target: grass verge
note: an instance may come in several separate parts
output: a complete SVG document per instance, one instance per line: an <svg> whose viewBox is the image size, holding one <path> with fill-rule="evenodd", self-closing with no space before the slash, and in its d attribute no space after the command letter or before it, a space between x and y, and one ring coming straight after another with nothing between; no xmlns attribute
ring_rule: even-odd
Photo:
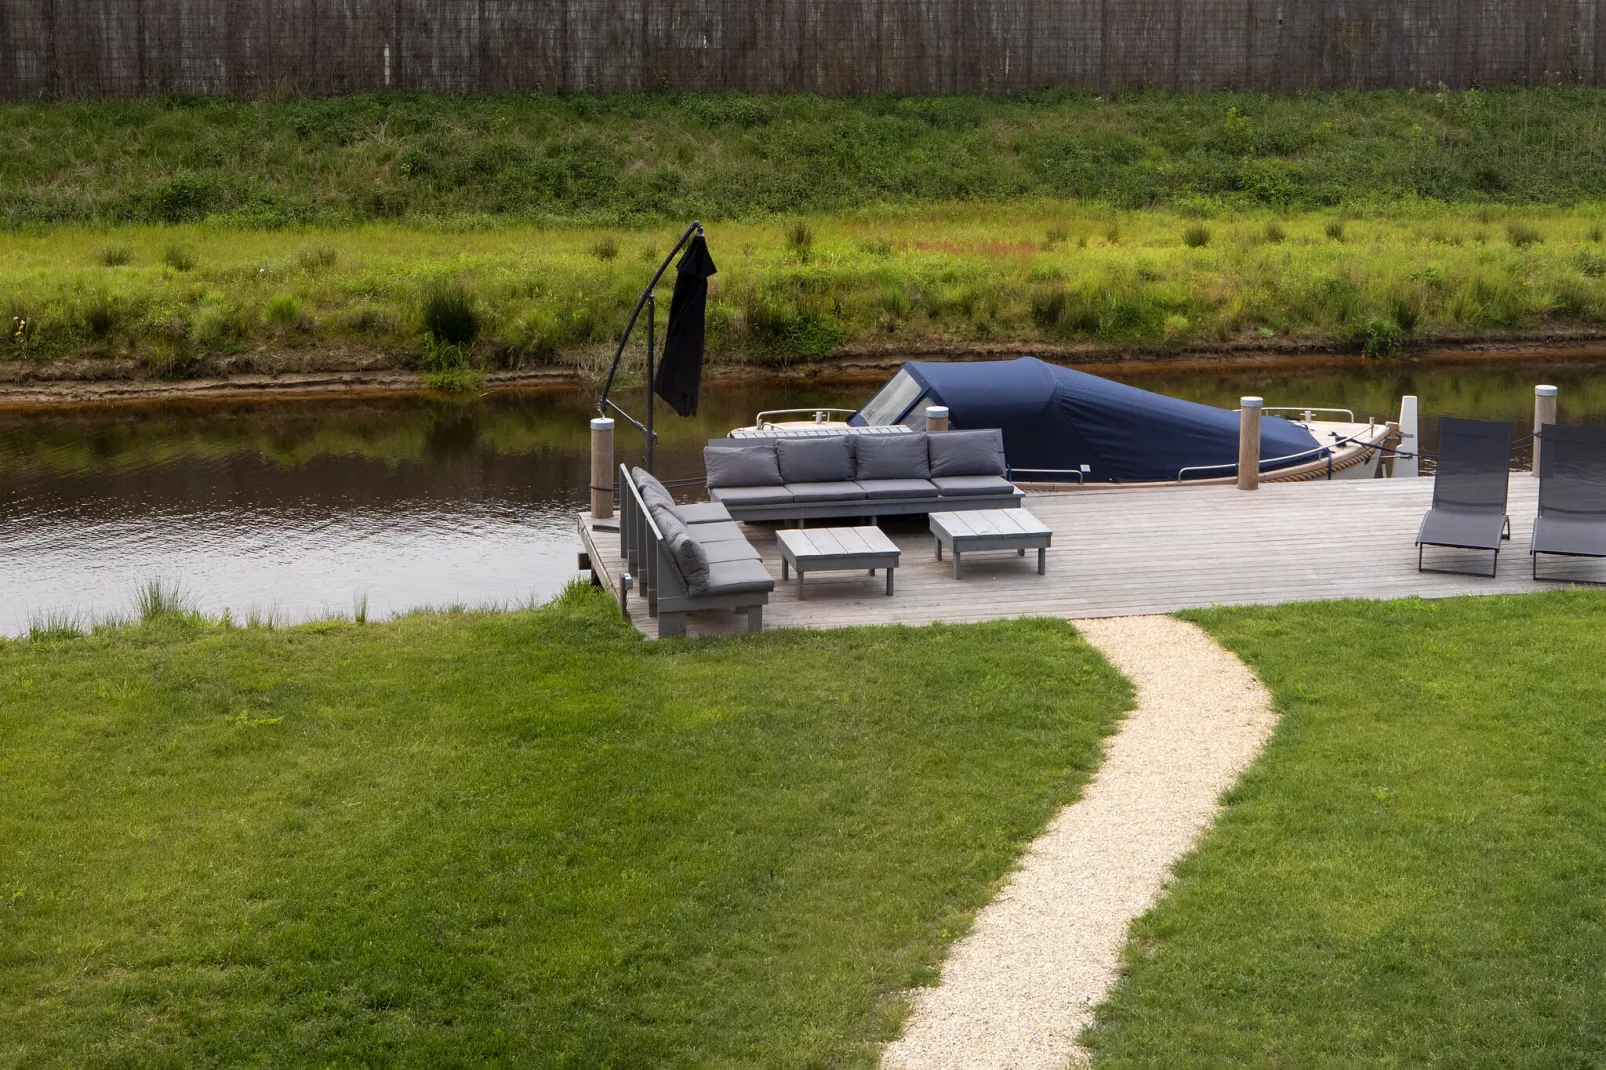
<svg viewBox="0 0 1606 1070"><path fill-rule="evenodd" d="M1197 852L1181 864L1166 899L1135 925L1126 953L1125 973L1090 1037L1102 1066L1248 1065L1553 1067L1599 1065L1606 1054L1606 772L1606 675L1606 600L1595 592L1439 601L1329 603L1188 613L1248 662L1272 690L1284 719L1262 758L1231 793L1227 810Z"/></svg>
<svg viewBox="0 0 1606 1070"><path fill-rule="evenodd" d="M82 637L0 643L0 974L0 1061L19 1065L226 1064L867 1065L900 1017L899 990L933 979L942 953L1052 811L1078 793L1129 694L1126 684L1061 622L770 634L731 641L646 643L599 596L577 589L546 610L506 614L424 614L385 624L331 623L286 629L228 628L179 613Z"/></svg>
<svg viewBox="0 0 1606 1070"><path fill-rule="evenodd" d="M712 281L708 323L710 352L725 359L778 366L813 360L844 346L920 349L955 344L1023 343L1058 349L1171 349L1199 345L1329 345L1389 357L1428 340L1548 332L1599 332L1606 323L1606 233L1595 210L1410 207L1345 220L1331 214L1223 213L1206 223L1168 210L1120 212L1076 202L1040 201L1005 205L953 204L923 212L891 210L789 223L710 225L709 236L720 272ZM205 371L220 357L235 371L298 350L382 350L394 363L445 378L487 370L561 364L593 371L604 365L643 284L678 232L514 227L464 231L380 225L347 230L255 231L199 225L174 228L68 229L9 239L0 250L1 361L28 363L72 356L132 358L152 375L181 377Z"/></svg>

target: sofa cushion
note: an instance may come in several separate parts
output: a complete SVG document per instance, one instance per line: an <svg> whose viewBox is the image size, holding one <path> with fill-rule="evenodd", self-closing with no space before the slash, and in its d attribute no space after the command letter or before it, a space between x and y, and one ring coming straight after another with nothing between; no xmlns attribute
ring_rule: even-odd
<svg viewBox="0 0 1606 1070"><path fill-rule="evenodd" d="M776 440L775 449L783 482L789 484L851 481L854 477L852 444L847 434L813 437L785 438Z"/></svg>
<svg viewBox="0 0 1606 1070"><path fill-rule="evenodd" d="M923 431L909 434L866 435L853 435L855 454L855 479L862 483L866 480L889 480L924 479L930 476L927 436Z"/></svg>
<svg viewBox="0 0 1606 1070"><path fill-rule="evenodd" d="M793 495L783 486L754 486L750 487L722 487L709 489L711 497L721 504L737 507L788 504L793 501Z"/></svg>
<svg viewBox="0 0 1606 1070"><path fill-rule="evenodd" d="M977 475L965 476L934 477L932 481L944 497L990 495L1000 495L1013 493L1017 489L1007 480L1000 476Z"/></svg>
<svg viewBox="0 0 1606 1070"><path fill-rule="evenodd" d="M926 497L937 497L939 493L938 488L928 479L909 478L905 479L860 479L855 481L870 499L902 499Z"/></svg>
<svg viewBox="0 0 1606 1070"><path fill-rule="evenodd" d="M857 484L851 481L833 481L826 482L788 483L785 488L793 495L793 501L797 503L860 500L866 497L865 491Z"/></svg>
<svg viewBox="0 0 1606 1070"><path fill-rule="evenodd" d="M640 492L643 502L649 506L659 505L672 508L674 504L673 498L660 481L640 467L635 467L630 474Z"/></svg>
<svg viewBox="0 0 1606 1070"><path fill-rule="evenodd" d="M776 585L774 580L759 560L746 559L721 563L711 565L706 594L723 594L772 591Z"/></svg>
<svg viewBox="0 0 1606 1070"><path fill-rule="evenodd" d="M693 525L727 521L732 519L727 508L718 501L675 505L675 512L686 524Z"/></svg>
<svg viewBox="0 0 1606 1070"><path fill-rule="evenodd" d="M954 476L1003 476L1006 471L1001 431L997 429L941 432L927 435L931 478Z"/></svg>
<svg viewBox="0 0 1606 1070"><path fill-rule="evenodd" d="M726 562L740 560L761 560L761 553L744 540L737 540L702 544L704 554L711 566Z"/></svg>
<svg viewBox="0 0 1606 1070"><path fill-rule="evenodd" d="M689 591L698 592L706 589L709 578L710 563L703 547L692 537L689 526L685 524L669 509L654 510L654 519L667 547L681 574Z"/></svg>
<svg viewBox="0 0 1606 1070"><path fill-rule="evenodd" d="M738 446L722 447L708 446L703 450L709 488L778 486L783 483L774 446L766 443Z"/></svg>
<svg viewBox="0 0 1606 1070"><path fill-rule="evenodd" d="M730 521L697 524L688 526L693 537L705 545L716 542L731 541L745 541L745 536L737 523Z"/></svg>

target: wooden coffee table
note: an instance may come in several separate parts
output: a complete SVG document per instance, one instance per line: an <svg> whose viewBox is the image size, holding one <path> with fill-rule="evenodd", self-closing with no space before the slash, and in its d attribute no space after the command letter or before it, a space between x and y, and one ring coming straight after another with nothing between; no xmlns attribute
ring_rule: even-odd
<svg viewBox="0 0 1606 1070"><path fill-rule="evenodd" d="M891 596L894 591L894 572L899 563L900 550L877 526L844 528L782 529L776 532L782 558L782 580L788 580L789 568L796 571L798 598L804 600L804 577L806 572L854 570L864 568L873 576L877 568L886 568L886 595Z"/></svg>
<svg viewBox="0 0 1606 1070"><path fill-rule="evenodd" d="M936 556L940 562L945 545L952 553L954 579L961 579L961 553L987 550L1015 549L1023 558L1027 549L1037 549L1037 571L1041 576L1046 570L1046 550L1051 544L1052 530L1023 509L931 513L929 517L929 526L937 541Z"/></svg>

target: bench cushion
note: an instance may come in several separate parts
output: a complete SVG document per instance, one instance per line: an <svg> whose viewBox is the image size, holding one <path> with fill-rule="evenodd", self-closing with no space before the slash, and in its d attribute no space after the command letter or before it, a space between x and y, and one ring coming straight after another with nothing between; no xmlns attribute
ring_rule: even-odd
<svg viewBox="0 0 1606 1070"><path fill-rule="evenodd" d="M776 585L774 580L759 560L746 559L712 564L705 594L722 594L772 591Z"/></svg>
<svg viewBox="0 0 1606 1070"><path fill-rule="evenodd" d="M703 546L692 537L689 526L685 524L669 509L655 510L654 519L669 551L690 592L699 592L705 589L708 582L710 564Z"/></svg>
<svg viewBox="0 0 1606 1070"><path fill-rule="evenodd" d="M745 537L738 524L732 521L722 521L688 525L692 537L704 545L727 541L745 541Z"/></svg>
<svg viewBox="0 0 1606 1070"><path fill-rule="evenodd" d="M793 495L792 500L797 503L859 500L866 497L866 493L857 483L849 481L788 483L785 488Z"/></svg>
<svg viewBox="0 0 1606 1070"><path fill-rule="evenodd" d="M644 503L650 507L657 506L674 507L673 497L660 481L640 467L635 467L630 474L639 490Z"/></svg>
<svg viewBox="0 0 1606 1070"><path fill-rule="evenodd" d="M774 448L777 455L782 481L787 484L827 483L851 481L855 477L852 444L847 434L800 438L783 438L776 441Z"/></svg>
<svg viewBox="0 0 1606 1070"><path fill-rule="evenodd" d="M1006 472L1002 433L997 429L940 432L927 435L931 478L966 476L1003 476Z"/></svg>
<svg viewBox="0 0 1606 1070"><path fill-rule="evenodd" d="M702 550L711 567L721 563L742 560L760 560L762 555L744 539L702 544Z"/></svg>
<svg viewBox="0 0 1606 1070"><path fill-rule="evenodd" d="M736 487L710 487L710 494L717 502L729 506L755 506L788 504L793 501L792 493L783 486L740 486Z"/></svg>
<svg viewBox="0 0 1606 1070"><path fill-rule="evenodd" d="M990 475L933 477L932 482L944 497L1006 494L1015 491L1014 484L1000 476Z"/></svg>
<svg viewBox="0 0 1606 1070"><path fill-rule="evenodd" d="M675 512L686 524L693 525L727 521L732 519L727 508L719 502L706 502L675 505Z"/></svg>
<svg viewBox="0 0 1606 1070"><path fill-rule="evenodd" d="M865 491L867 497L873 499L896 499L930 497L938 497L939 491L935 484L923 478L867 479L862 478L855 481L860 488Z"/></svg>
<svg viewBox="0 0 1606 1070"><path fill-rule="evenodd" d="M893 480L924 479L930 476L927 436L923 431L909 434L885 435L854 435L855 465L855 479L862 484L867 480Z"/></svg>
<svg viewBox="0 0 1606 1070"><path fill-rule="evenodd" d="M776 448L772 445L763 443L740 446L704 447L704 457L709 488L779 486L784 482L777 462Z"/></svg>

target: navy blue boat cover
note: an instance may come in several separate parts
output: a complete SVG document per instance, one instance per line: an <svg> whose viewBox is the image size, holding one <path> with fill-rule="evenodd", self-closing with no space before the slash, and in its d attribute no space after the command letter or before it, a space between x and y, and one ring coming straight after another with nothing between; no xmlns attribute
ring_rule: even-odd
<svg viewBox="0 0 1606 1070"><path fill-rule="evenodd" d="M880 422L922 422L925 405L947 405L954 429L1002 428L1008 465L1024 480L1046 470L1076 471L1086 463L1088 482L1147 482L1176 480L1183 467L1237 463L1239 416L1233 411L1173 398L1031 358L985 362L907 362L902 367L922 388L917 396L911 389L907 408L896 414L877 413ZM1268 415L1262 422L1262 458L1277 458L1316 450L1319 444L1308 431L1286 420ZM1320 456L1314 453L1275 465L1262 465L1267 470L1303 463ZM1188 478L1215 478L1232 474L1227 470L1189 474ZM862 409L848 422L865 425Z"/></svg>

